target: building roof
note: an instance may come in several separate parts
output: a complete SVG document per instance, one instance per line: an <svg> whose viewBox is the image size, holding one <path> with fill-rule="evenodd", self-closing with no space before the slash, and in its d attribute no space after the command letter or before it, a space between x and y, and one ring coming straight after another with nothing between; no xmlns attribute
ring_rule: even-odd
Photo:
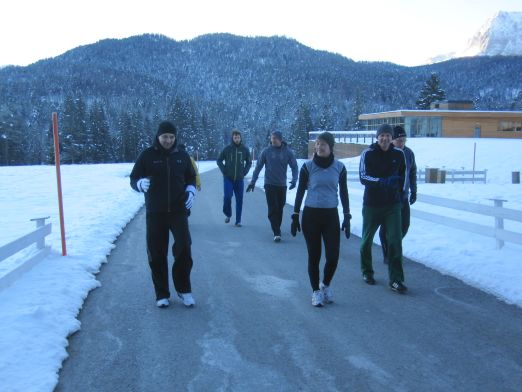
<svg viewBox="0 0 522 392"><path fill-rule="evenodd" d="M449 117L472 118L522 118L522 111L488 111L466 110L439 110L436 109L432 110L400 110L376 113L361 114L359 117L360 120L367 120L383 118L398 117Z"/></svg>

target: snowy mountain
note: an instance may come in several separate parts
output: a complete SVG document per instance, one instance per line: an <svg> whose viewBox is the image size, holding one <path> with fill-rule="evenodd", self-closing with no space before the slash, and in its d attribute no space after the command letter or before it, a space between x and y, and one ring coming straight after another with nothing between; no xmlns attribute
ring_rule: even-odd
<svg viewBox="0 0 522 392"><path fill-rule="evenodd" d="M439 62L454 58L481 56L518 56L522 55L522 12L508 12L500 11L486 22L475 34L468 42L467 47L462 50L434 57L430 59L431 63Z"/></svg>

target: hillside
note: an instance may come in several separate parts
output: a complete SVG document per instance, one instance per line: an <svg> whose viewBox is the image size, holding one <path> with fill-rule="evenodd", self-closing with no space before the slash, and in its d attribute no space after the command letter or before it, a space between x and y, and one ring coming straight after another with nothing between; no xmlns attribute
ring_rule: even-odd
<svg viewBox="0 0 522 392"><path fill-rule="evenodd" d="M437 64L412 68L377 62L356 62L338 55L311 49L294 40L281 37L259 38L246 38L225 34L210 34L187 41L175 41L159 35L143 35L120 40L104 40L95 44L78 47L55 58L43 60L26 67L7 67L0 70L0 133L5 135L0 164L44 162L50 158L48 133L51 111L58 111L61 118L65 145L88 146L88 139L105 140L112 150L103 161L130 161L150 141L152 129L159 119L168 118L174 120L180 128L186 143L211 158L228 139L228 133L232 127L241 128L249 145L262 145L269 130L277 128L289 136L298 129L346 129L356 126L358 113L412 108L423 84L432 72L437 72L449 99L474 99L478 109L507 110L522 106L522 57L487 57L453 60ZM81 152L73 151L66 155L71 162L87 161ZM21 139L27 133L35 137L31 144ZM28 150L31 158L23 157Z"/></svg>

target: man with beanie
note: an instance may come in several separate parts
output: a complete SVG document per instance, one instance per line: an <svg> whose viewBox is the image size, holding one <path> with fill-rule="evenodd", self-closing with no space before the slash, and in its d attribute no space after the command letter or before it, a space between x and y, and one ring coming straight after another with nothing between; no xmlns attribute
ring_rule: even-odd
<svg viewBox="0 0 522 392"><path fill-rule="evenodd" d="M144 150L139 156L130 175L130 185L134 190L144 193L146 209L146 235L148 259L156 296L156 305L161 308L169 306L170 293L169 288L168 254L169 232L172 232L174 239L173 251L174 261L172 268L172 276L175 290L185 306L190 307L196 304L192 295L190 275L193 264L191 253L191 239L188 223L188 212L192 206L196 191L195 185L196 175L189 156L184 150L178 148L176 139L177 131L174 125L167 121L162 121L159 125L155 139L152 146Z"/></svg>
<svg viewBox="0 0 522 392"><path fill-rule="evenodd" d="M408 291L404 283L402 260L401 204L406 174L406 164L403 151L394 147L391 142L393 133L392 127L388 124L383 124L378 128L376 133L377 141L371 145L361 153L359 173L361 183L365 186L363 201L363 225L360 252L362 273L364 281L371 286L375 284L371 250L374 236L379 226L384 225L388 248L388 264L389 286L392 290L402 293Z"/></svg>
<svg viewBox="0 0 522 392"><path fill-rule="evenodd" d="M241 134L238 130L234 129L231 136L232 140L230 144L223 149L217 159L217 164L223 174L224 182L224 193L223 212L225 216L225 223L229 223L232 215L232 205L231 207L232 196L235 195L236 205L236 212L235 227L241 227L242 207L243 203L244 181L244 176L249 172L252 162L248 148L242 144L242 139Z"/></svg>
<svg viewBox="0 0 522 392"><path fill-rule="evenodd" d="M265 194L268 207L268 218L270 222L274 237L274 242L281 242L281 228L283 213L283 209L286 202L286 196L287 188L286 184L287 178L287 166L290 166L292 173L292 178L289 189L295 188L298 177L298 167L296 159L293 152L283 140L283 134L279 131L273 131L271 134L271 145L263 149L259 157L250 183L247 188L247 192L254 191L256 182L262 168L265 167L264 184Z"/></svg>
<svg viewBox="0 0 522 392"><path fill-rule="evenodd" d="M411 149L405 146L406 140L406 133L403 127L398 125L393 128L393 138L392 142L395 147L401 149L405 155L406 163L406 172L405 183L401 199L401 224L402 238L404 238L408 231L410 224L410 206L415 203L417 196L417 170L414 153ZM380 226L379 233L383 254L383 260L386 265L388 262L388 246L386 238L386 232L385 225Z"/></svg>

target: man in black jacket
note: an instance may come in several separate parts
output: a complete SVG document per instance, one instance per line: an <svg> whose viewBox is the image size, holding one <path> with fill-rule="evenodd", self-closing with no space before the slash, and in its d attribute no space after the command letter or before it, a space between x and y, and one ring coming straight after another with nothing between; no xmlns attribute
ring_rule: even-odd
<svg viewBox="0 0 522 392"><path fill-rule="evenodd" d="M244 188L244 177L249 171L252 163L249 150L242 143L241 133L234 129L232 132L232 142L224 148L217 159L217 164L223 174L224 180L224 193L223 212L225 215L225 223L229 223L232 215L232 208L231 204L232 196L235 195L236 203L236 216L235 225L240 228L241 224L242 211Z"/></svg>
<svg viewBox="0 0 522 392"><path fill-rule="evenodd" d="M416 202L417 196L417 170L414 153L410 148L405 145L406 141L406 133L403 127L398 125L393 128L393 138L392 142L393 146L400 149L404 152L406 163L406 172L405 183L401 198L401 222L402 238L406 237L410 224L410 205L412 205ZM386 265L388 262L388 246L386 236L386 229L384 223L379 230L379 234L383 255L383 260Z"/></svg>
<svg viewBox="0 0 522 392"><path fill-rule="evenodd" d="M191 255L191 240L188 223L188 212L191 208L196 191L195 184L196 175L189 156L184 150L178 149L176 137L177 131L174 125L167 121L163 121L159 125L153 145L142 152L138 158L130 175L130 184L133 189L145 194L147 254L156 296L157 306L163 308L169 305L170 292L169 287L168 254L169 230L174 235L172 276L175 290L185 306L189 307L195 305L195 301L192 295L190 275L193 263Z"/></svg>
<svg viewBox="0 0 522 392"><path fill-rule="evenodd" d="M388 244L388 254L389 262L388 267L390 288L400 293L404 293L407 289L403 283L404 279L402 264L401 200L405 179L406 169L405 158L402 150L395 148L391 142L393 131L391 125L385 124L379 127L376 134L378 141L362 152L361 156L359 173L361 182L365 187L363 203L363 225L362 240L360 249L362 274L365 282L371 285L375 284L371 250L374 236L380 225L385 225Z"/></svg>

